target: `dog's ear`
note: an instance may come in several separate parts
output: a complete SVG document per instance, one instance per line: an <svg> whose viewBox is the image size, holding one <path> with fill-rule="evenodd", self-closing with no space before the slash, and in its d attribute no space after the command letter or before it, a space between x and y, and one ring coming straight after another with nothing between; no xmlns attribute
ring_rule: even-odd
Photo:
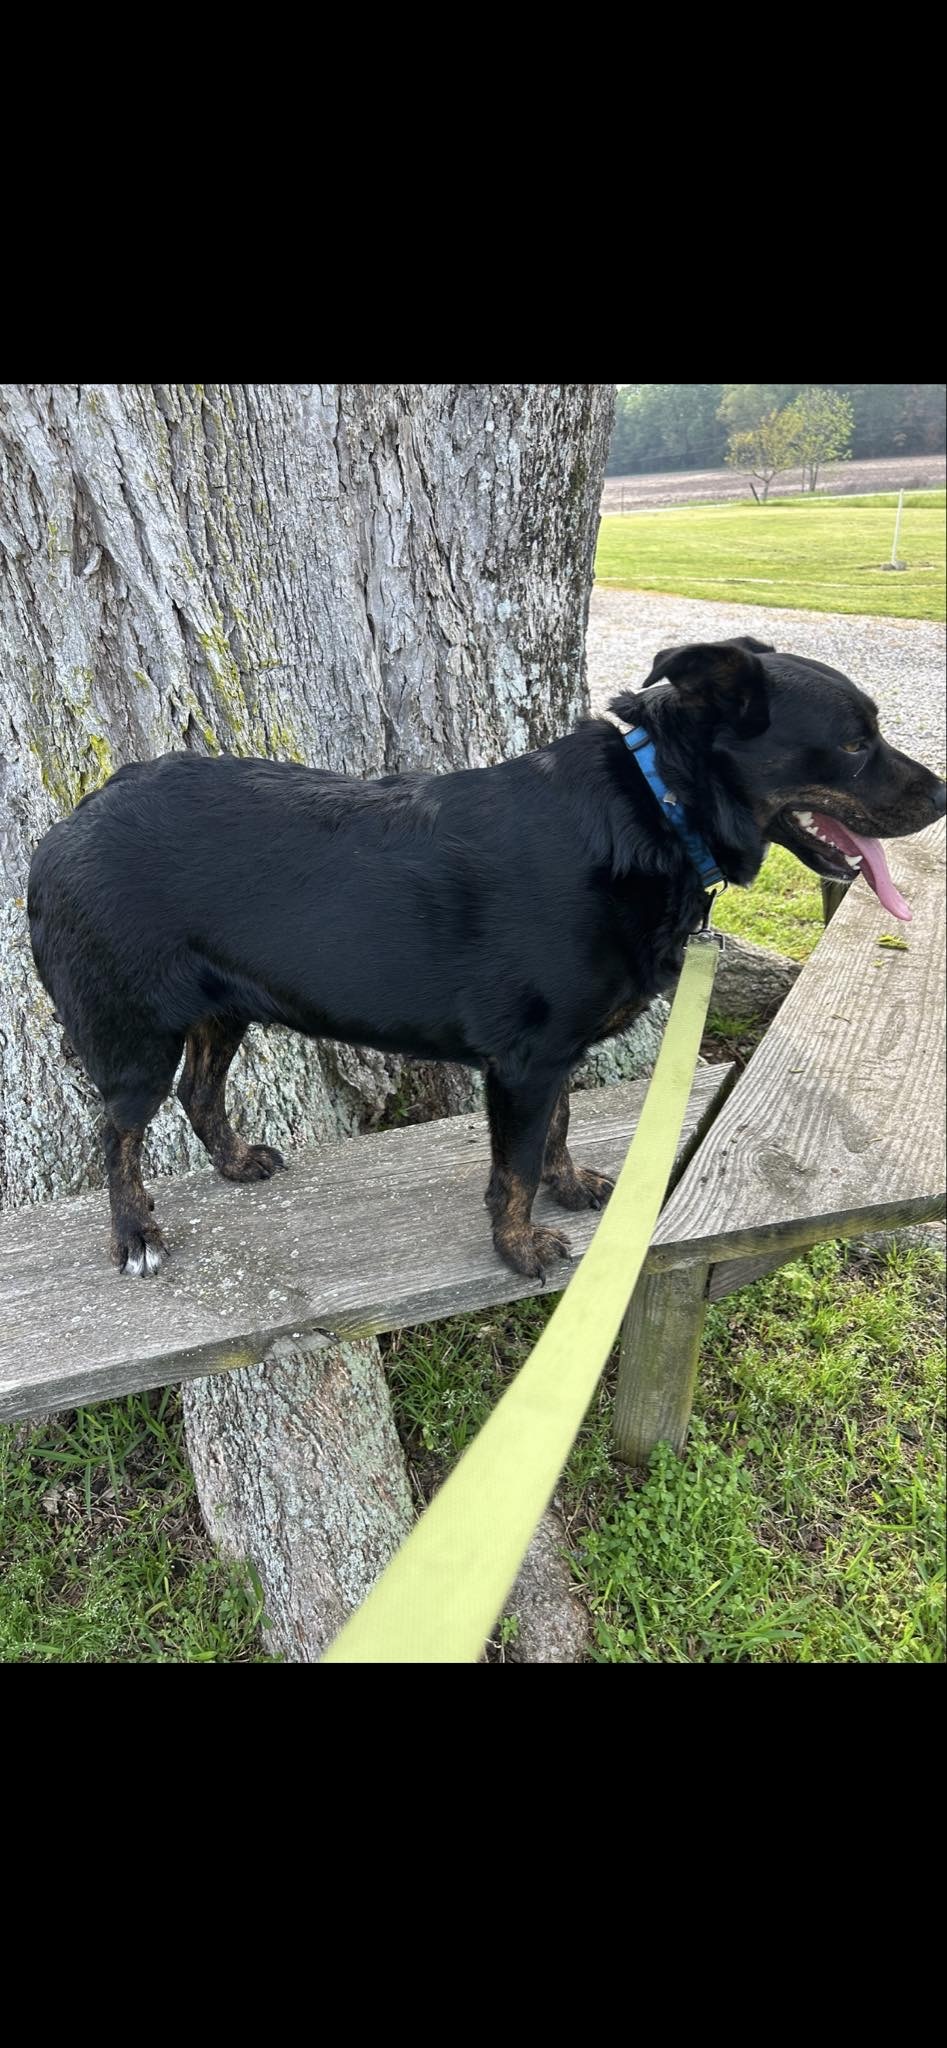
<svg viewBox="0 0 947 2048"><path fill-rule="evenodd" d="M719 720L748 738L765 730L769 717L765 678L759 655L774 651L770 645L748 637L713 643L701 643L659 652L642 689L665 679L674 685L679 700L695 713Z"/></svg>

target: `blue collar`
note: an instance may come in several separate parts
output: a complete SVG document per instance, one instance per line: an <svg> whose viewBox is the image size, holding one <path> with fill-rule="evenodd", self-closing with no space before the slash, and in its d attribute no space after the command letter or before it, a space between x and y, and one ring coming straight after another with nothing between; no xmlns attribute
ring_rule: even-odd
<svg viewBox="0 0 947 2048"><path fill-rule="evenodd" d="M658 769L653 741L645 728L638 726L623 736L654 796L681 839L706 888L725 880L706 842L690 828L684 807L668 789Z"/></svg>

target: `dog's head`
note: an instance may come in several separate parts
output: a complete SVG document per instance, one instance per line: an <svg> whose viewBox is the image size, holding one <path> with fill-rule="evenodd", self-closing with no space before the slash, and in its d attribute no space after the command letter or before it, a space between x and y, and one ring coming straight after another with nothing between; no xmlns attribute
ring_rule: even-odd
<svg viewBox="0 0 947 2048"><path fill-rule="evenodd" d="M758 866L752 840L758 839L760 859L768 841L780 842L824 879L848 880L860 870L885 907L899 918L911 915L892 882L879 840L913 834L945 812L945 784L921 764L892 748L880 735L875 704L845 675L815 660L779 652L752 637L665 650L658 654L643 690L666 686L645 699L631 695L614 700L613 707L625 719L647 722L678 783L681 798L711 842L734 848L732 880L750 879Z"/></svg>

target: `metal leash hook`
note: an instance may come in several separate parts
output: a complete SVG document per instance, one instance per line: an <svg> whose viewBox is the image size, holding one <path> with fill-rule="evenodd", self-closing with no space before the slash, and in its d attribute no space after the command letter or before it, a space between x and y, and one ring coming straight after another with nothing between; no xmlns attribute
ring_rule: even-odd
<svg viewBox="0 0 947 2048"><path fill-rule="evenodd" d="M721 932L711 929L710 921L717 896L727 889L728 883L724 880L707 893L707 901L700 930L691 937L698 939L709 939L715 941L722 952L725 944L725 935Z"/></svg>

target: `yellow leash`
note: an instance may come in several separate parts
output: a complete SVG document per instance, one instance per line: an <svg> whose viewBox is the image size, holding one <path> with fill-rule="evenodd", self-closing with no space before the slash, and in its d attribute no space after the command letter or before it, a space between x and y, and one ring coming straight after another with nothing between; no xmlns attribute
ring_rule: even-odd
<svg viewBox="0 0 947 2048"><path fill-rule="evenodd" d="M321 1661L329 1663L476 1663L506 1599L583 1420L641 1270L668 1183L694 1073L718 957L718 943L712 934L690 938L672 1009L639 1123L612 1195L588 1251L524 1366L359 1610L350 1619Z"/></svg>

